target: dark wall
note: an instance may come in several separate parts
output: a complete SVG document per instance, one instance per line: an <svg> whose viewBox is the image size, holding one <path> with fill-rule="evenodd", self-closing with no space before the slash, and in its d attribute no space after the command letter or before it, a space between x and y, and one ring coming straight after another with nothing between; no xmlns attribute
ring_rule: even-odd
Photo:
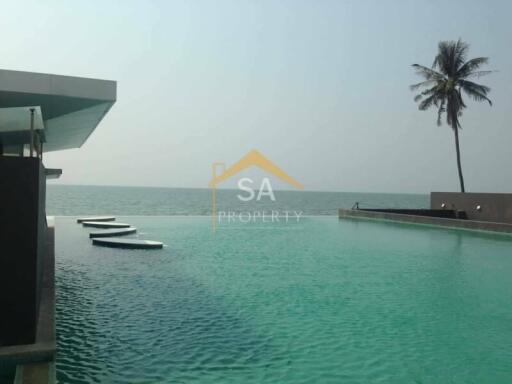
<svg viewBox="0 0 512 384"><path fill-rule="evenodd" d="M432 217L449 218L453 218L453 219L457 218L456 212L452 210L445 209L438 210L440 209L360 209L358 210L366 211L379 212L401 214L410 215L425 216Z"/></svg>
<svg viewBox="0 0 512 384"><path fill-rule="evenodd" d="M441 209L443 202L446 206L446 209L455 210L461 210L466 212L468 219L473 220L506 223L512 223L512 194L486 193L467 193L445 192L431 192L431 209ZM481 207L481 211L476 210L479 204Z"/></svg>
<svg viewBox="0 0 512 384"><path fill-rule="evenodd" d="M0 157L0 345L27 344L34 342L39 299L43 255L45 251L44 246L46 230L45 203L45 183L44 169L39 159L35 158L9 157Z"/></svg>

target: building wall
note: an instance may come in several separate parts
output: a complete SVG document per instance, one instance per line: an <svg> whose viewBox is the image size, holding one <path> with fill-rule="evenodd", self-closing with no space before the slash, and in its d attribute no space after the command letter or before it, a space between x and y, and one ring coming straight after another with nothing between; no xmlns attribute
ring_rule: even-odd
<svg viewBox="0 0 512 384"><path fill-rule="evenodd" d="M41 281L42 262L44 253L44 242L46 231L45 202L45 182L44 169L40 160L36 158L10 157L0 157L0 315L0 345L30 344L34 341L36 328Z"/></svg>
<svg viewBox="0 0 512 384"><path fill-rule="evenodd" d="M461 210L466 212L468 219L473 220L504 223L512 223L512 194L492 193L467 193L445 192L431 192L431 209L441 209L443 202L448 210ZM480 204L481 210L476 209Z"/></svg>

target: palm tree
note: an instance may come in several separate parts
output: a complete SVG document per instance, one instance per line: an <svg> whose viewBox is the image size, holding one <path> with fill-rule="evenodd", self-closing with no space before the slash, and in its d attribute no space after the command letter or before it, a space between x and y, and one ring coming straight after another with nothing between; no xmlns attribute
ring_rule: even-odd
<svg viewBox="0 0 512 384"><path fill-rule="evenodd" d="M492 72L479 70L483 65L488 63L488 57L479 57L466 61L469 45L459 39L458 41L441 41L438 46L438 51L431 68L417 64L413 64L416 73L424 79L422 82L412 85L410 90L416 90L422 88L427 88L413 99L419 103L418 108L423 111L433 107L437 108L437 125L440 126L443 114L446 113L446 122L454 130L457 161L461 192L465 192L464 181L461 164L459 142L459 130L461 126L459 119L462 115L462 111L467 107L462 98L462 92L476 101L486 101L492 106L491 100L487 96L490 91L489 87L475 83L469 79L477 78Z"/></svg>

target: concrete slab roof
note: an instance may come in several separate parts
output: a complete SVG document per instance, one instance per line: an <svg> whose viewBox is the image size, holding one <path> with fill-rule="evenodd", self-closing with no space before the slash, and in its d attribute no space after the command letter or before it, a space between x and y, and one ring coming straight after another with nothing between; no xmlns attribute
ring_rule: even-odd
<svg viewBox="0 0 512 384"><path fill-rule="evenodd" d="M117 85L115 81L18 71L0 70L0 108L35 106L40 106L44 125L45 137L44 152L75 148L81 147L116 101L116 91Z"/></svg>

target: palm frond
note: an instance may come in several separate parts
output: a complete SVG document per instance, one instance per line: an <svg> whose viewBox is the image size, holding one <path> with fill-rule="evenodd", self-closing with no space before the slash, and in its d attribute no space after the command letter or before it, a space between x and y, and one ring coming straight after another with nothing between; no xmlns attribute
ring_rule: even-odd
<svg viewBox="0 0 512 384"><path fill-rule="evenodd" d="M423 111L428 109L433 106L438 104L441 101L439 96L438 94L434 94L429 96L420 102L418 108Z"/></svg>
<svg viewBox="0 0 512 384"><path fill-rule="evenodd" d="M433 63L432 64L432 68L437 68L441 71L446 74L446 72L444 69L444 65L449 52L448 47L448 42L446 41L440 41L438 45L438 52L434 59Z"/></svg>
<svg viewBox="0 0 512 384"><path fill-rule="evenodd" d="M469 81L465 80L459 81L460 87L466 94L474 100L479 102L486 101L492 106L492 102L487 96L491 89L489 87Z"/></svg>
<svg viewBox="0 0 512 384"><path fill-rule="evenodd" d="M414 84L409 87L411 91L414 91L422 87L425 87L435 83L437 81L433 79L430 80L422 81L422 82Z"/></svg>
<svg viewBox="0 0 512 384"><path fill-rule="evenodd" d="M481 93L485 95L491 91L490 87L467 80L460 80L456 83L462 88L468 88L476 90Z"/></svg>
<svg viewBox="0 0 512 384"><path fill-rule="evenodd" d="M445 75L450 77L454 77L458 69L464 64L469 46L460 39L457 41L441 41L438 46L438 52L431 67L436 68Z"/></svg>
<svg viewBox="0 0 512 384"><path fill-rule="evenodd" d="M439 98L443 96L442 92L443 84L445 83L440 83L431 88L427 89L422 92L421 91L421 95L425 96L429 95L438 94Z"/></svg>
<svg viewBox="0 0 512 384"><path fill-rule="evenodd" d="M436 82L436 85L430 88L423 91L414 97L414 101L417 102L421 100L426 96L431 96L435 95L437 99L442 99L444 96L442 91L443 87L443 82Z"/></svg>
<svg viewBox="0 0 512 384"><path fill-rule="evenodd" d="M489 60L487 57L479 57L470 60L464 63L458 70L456 76L459 78L464 78L476 71L483 65L487 64Z"/></svg>
<svg viewBox="0 0 512 384"><path fill-rule="evenodd" d="M470 45L464 42L459 38L455 45L454 50L454 57L453 68L454 72L458 71L461 66L466 62L467 54Z"/></svg>
<svg viewBox="0 0 512 384"><path fill-rule="evenodd" d="M418 75L423 77L426 81L435 80L441 80L445 78L445 76L441 73L431 68L426 67L418 64L413 64L412 66L415 70Z"/></svg>
<svg viewBox="0 0 512 384"><path fill-rule="evenodd" d="M474 78L479 78L486 75L497 72L496 70L486 70L484 71L478 71L472 72L467 75L464 77L465 79Z"/></svg>

